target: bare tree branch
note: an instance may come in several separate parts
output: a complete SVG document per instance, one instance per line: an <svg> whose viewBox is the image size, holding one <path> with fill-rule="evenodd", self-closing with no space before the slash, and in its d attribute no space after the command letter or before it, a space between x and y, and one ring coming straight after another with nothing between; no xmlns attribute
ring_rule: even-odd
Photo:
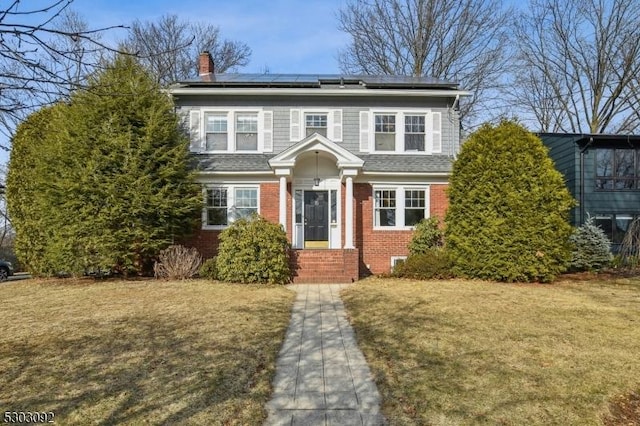
<svg viewBox="0 0 640 426"><path fill-rule="evenodd" d="M180 20L177 15L165 15L155 22L134 22L129 36L122 45L131 52L136 52L141 61L157 78L159 83L164 86L183 80L196 77L198 73L197 66L198 54L203 51L209 51L213 56L216 72L222 73L248 64L251 53L250 48L242 42L222 40L219 27L210 24L192 23Z"/></svg>
<svg viewBox="0 0 640 426"><path fill-rule="evenodd" d="M542 131L588 132L595 133L624 131L635 132L640 128L640 118L638 112L640 97L636 90L640 68L640 4L635 0L531 0L528 11L522 14L517 23L515 32L519 51L511 100L525 117L533 117L533 125ZM549 90L540 90L542 85Z"/></svg>
<svg viewBox="0 0 640 426"><path fill-rule="evenodd" d="M461 105L461 115L471 122L481 113L486 118L492 102L503 82L502 76L507 66L508 22L512 12L504 9L501 0L350 0L339 13L339 28L351 36L350 45L340 53L339 60L343 71L349 73L413 75L418 76L428 76L459 82L463 88L474 92L475 97Z"/></svg>

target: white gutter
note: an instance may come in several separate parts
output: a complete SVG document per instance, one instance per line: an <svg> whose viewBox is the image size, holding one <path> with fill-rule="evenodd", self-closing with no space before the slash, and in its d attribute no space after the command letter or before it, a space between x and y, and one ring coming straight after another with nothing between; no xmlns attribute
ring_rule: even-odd
<svg viewBox="0 0 640 426"><path fill-rule="evenodd" d="M399 89L333 89L311 88L231 88L209 87L190 87L188 88L178 88L168 89L168 92L173 95L227 95L240 96L245 95L249 96L264 95L303 96L364 96L410 96L415 97L472 96L471 92L459 90L425 89L410 89L405 90Z"/></svg>

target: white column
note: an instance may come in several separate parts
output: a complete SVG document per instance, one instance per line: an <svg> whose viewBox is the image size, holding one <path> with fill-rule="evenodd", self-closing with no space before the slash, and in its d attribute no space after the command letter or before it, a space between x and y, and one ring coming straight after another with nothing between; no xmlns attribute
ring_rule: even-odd
<svg viewBox="0 0 640 426"><path fill-rule="evenodd" d="M286 176L280 176L279 181L279 222L282 226L286 233L287 227L286 218L287 208L286 210L287 202L286 204L287 196L287 181Z"/></svg>
<svg viewBox="0 0 640 426"><path fill-rule="evenodd" d="M353 178L347 175L346 180L345 209L345 242L344 249L351 249L355 248L353 241L353 227L354 221L353 214Z"/></svg>

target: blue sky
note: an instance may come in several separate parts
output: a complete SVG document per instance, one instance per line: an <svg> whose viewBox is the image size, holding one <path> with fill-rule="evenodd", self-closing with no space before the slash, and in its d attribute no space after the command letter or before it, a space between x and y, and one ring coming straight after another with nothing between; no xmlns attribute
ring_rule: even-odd
<svg viewBox="0 0 640 426"><path fill-rule="evenodd" d="M337 57L337 51L348 43L348 37L338 29L337 12L345 4L346 0L211 0L207 1L195 0L75 0L72 6L93 28L129 23L136 19L153 21L165 14L175 14L188 21L211 23L219 27L224 38L244 42L252 49L251 62L241 72L261 72L267 67L271 73L336 73L340 72ZM123 31L119 37L125 37Z"/></svg>

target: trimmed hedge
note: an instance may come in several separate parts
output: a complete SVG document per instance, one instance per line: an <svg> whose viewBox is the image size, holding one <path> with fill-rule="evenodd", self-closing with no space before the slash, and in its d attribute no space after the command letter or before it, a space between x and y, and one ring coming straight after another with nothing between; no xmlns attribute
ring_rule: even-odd
<svg viewBox="0 0 640 426"><path fill-rule="evenodd" d="M284 284L291 281L291 272L289 262L289 245L285 232L279 224L272 223L257 215L249 219L239 219L221 233L219 251L216 262L218 279L222 281L244 283L257 283Z"/></svg>

